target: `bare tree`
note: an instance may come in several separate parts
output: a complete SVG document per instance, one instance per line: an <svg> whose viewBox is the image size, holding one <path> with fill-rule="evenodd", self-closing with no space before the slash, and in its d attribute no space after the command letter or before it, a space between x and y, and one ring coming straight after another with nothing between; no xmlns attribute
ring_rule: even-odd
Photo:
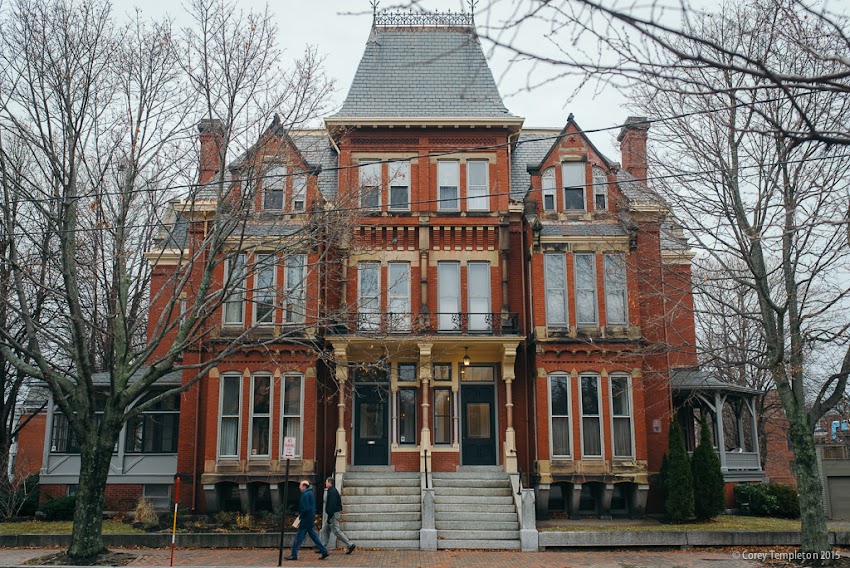
<svg viewBox="0 0 850 568"><path fill-rule="evenodd" d="M2 176L4 232L8 237L2 263L9 268L8 293L2 307L21 322L20 329L2 327L2 355L18 372L46 384L79 444L81 465L70 555L75 558L89 557L102 551L101 525L109 463L123 425L148 408L187 389L222 358L249 343L264 343L246 331L220 341L216 353L199 364L185 361L182 354L213 330L213 318L244 283L232 275L221 280L223 258L247 247L246 228L251 221L257 185L244 167L235 184L226 166L277 110L287 117L281 128L301 125L322 107L330 86L313 51L295 63L293 72L284 72L273 23L266 14L242 14L224 2L196 2L189 7L196 24L178 39L166 23L116 22L108 3L97 1L82 4L64 0L18 0L4 15L0 48L0 127L24 148L25 168L6 139L0 136L0 171L19 174ZM193 171L192 130L199 116L224 119L212 199L203 193L211 187L188 185L186 172ZM151 283L166 246L179 241L180 252L160 287L151 294ZM166 374L188 369L195 378L133 404ZM323 237L321 222L302 227L298 247L314 247ZM193 230L200 214L205 231ZM95 379L97 373L108 377L104 384ZM47 311L36 302L42 294Z"/></svg>

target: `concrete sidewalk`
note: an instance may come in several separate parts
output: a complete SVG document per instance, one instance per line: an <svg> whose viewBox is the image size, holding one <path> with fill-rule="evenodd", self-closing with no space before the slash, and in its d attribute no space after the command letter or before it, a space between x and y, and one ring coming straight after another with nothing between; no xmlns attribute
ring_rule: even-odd
<svg viewBox="0 0 850 568"><path fill-rule="evenodd" d="M413 551L357 550L351 555L345 555L342 549L333 551L330 557L322 561L309 549L305 549L297 562L283 562L286 567L350 567L369 568L376 567L403 568L424 566L438 568L598 568L654 568L673 565L678 568L733 568L762 566L758 562L738 560L729 552L718 553L707 550L669 551L631 551L627 550L599 551L521 553L512 551L439 551L435 552ZM271 549L178 549L175 554L175 566L237 566L241 568L277 566L278 552ZM116 552L127 552L139 556L130 566L168 566L170 550L164 549L139 549L131 550L115 549ZM57 551L56 549L1 549L0 554L0 566L13 566L34 558Z"/></svg>

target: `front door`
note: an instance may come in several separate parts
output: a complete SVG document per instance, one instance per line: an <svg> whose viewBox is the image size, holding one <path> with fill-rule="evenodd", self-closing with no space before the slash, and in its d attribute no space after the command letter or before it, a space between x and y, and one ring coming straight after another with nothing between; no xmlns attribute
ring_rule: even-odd
<svg viewBox="0 0 850 568"><path fill-rule="evenodd" d="M495 407L494 384L486 385L461 385L461 392L461 438L462 465L497 465L495 421Z"/></svg>
<svg viewBox="0 0 850 568"><path fill-rule="evenodd" d="M356 385L354 392L354 465L389 465L389 393L386 385Z"/></svg>

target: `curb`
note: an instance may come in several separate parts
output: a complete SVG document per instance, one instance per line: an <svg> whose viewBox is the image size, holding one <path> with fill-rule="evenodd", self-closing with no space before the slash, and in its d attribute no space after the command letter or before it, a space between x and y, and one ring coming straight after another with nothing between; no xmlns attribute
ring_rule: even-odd
<svg viewBox="0 0 850 568"><path fill-rule="evenodd" d="M567 547L617 548L624 547L695 547L730 546L798 546L801 540L800 531L625 531L621 532L609 531L540 531L539 536L540 549ZM828 536L831 545L850 546L850 531L829 531Z"/></svg>

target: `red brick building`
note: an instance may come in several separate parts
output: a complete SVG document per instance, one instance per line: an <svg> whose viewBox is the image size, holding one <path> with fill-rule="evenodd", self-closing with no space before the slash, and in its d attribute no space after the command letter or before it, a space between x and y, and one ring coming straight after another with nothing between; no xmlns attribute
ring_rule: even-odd
<svg viewBox="0 0 850 568"><path fill-rule="evenodd" d="M410 16L402 20L377 15L345 103L319 130L285 131L276 118L254 147L231 165L234 195L247 195L249 172L257 177L250 220L240 241L226 252L216 282L239 281L222 308L221 321L204 345L186 354L183 362L200 364L240 333L266 340L228 356L179 398L179 427L160 470L189 482L186 506L196 511L269 509L282 498L284 438L296 439L291 477L318 480L333 473L357 495L356 473L421 478L423 491L449 474L493 473L535 491L537 511L564 508L572 515L643 514L662 458L673 407L674 373L697 366L688 248L665 202L647 186L646 148L649 122L631 117L620 133L620 164L601 154L571 116L558 128L530 130L504 106L469 17ZM191 249L215 205L215 193L207 188L223 174L214 168L220 125L210 120L200 124L200 185L170 235L151 256L157 266L151 296L159 298L183 249ZM303 229L331 210L355 212L324 242L311 242ZM135 486L169 484L146 471ZM132 480L126 466L115 484ZM57 437L50 413L48 428Z"/></svg>

